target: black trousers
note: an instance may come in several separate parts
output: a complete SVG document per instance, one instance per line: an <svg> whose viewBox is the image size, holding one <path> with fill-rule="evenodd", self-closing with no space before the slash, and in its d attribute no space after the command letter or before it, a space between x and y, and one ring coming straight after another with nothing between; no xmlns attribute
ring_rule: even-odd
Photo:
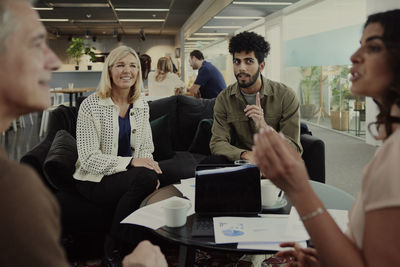
<svg viewBox="0 0 400 267"><path fill-rule="evenodd" d="M107 176L104 176L100 182L81 181L77 181L77 188L80 193L89 200L93 202L103 204L116 203L116 209L114 214L110 233L113 238L124 240L127 237L125 232L127 228L120 224L121 221L134 211L138 209L143 200L156 189L158 177L154 171L143 167L133 167L126 171Z"/></svg>
<svg viewBox="0 0 400 267"><path fill-rule="evenodd" d="M231 161L226 157L222 155L210 155L201 161L200 164L232 164L233 162Z"/></svg>

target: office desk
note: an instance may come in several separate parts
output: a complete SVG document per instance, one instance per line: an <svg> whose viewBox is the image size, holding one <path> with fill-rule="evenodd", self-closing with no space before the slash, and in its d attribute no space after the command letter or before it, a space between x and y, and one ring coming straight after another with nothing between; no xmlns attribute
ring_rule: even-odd
<svg viewBox="0 0 400 267"><path fill-rule="evenodd" d="M85 88L77 88L67 89L69 88L55 90L49 91L52 93L58 93L69 94L70 104L70 106L72 106L73 100L73 95L75 95L75 103L77 100L78 95L81 96L85 92L90 92L96 89L96 87L87 87Z"/></svg>
<svg viewBox="0 0 400 267"><path fill-rule="evenodd" d="M203 248L231 252L237 252L249 254L265 254L269 252L265 250L237 249L237 244L216 244L214 241L214 237L193 237L191 236L193 222L195 214L188 217L186 225L178 228L172 228L164 226L154 231L156 234L168 240L179 244L179 266L193 266L195 257L195 248ZM338 209L349 210L352 206L354 199L351 195L335 187L317 182L310 181L312 187L324 204L327 209ZM173 196L183 197L181 192L172 185L169 185L154 192L150 195L141 203L141 207L166 199ZM285 207L279 210L267 213L282 214L288 214L291 208L291 204L289 202Z"/></svg>

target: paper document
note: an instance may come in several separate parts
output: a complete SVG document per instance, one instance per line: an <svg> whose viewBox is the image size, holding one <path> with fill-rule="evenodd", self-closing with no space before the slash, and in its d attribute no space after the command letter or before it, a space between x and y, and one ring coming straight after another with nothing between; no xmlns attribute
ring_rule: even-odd
<svg viewBox="0 0 400 267"><path fill-rule="evenodd" d="M280 244L284 242L240 242L242 243L238 243L237 248L240 249L246 249L261 250L278 251L289 250L293 248L284 248L280 247ZM306 241L300 241L296 242L302 247L306 249L307 245Z"/></svg>
<svg viewBox="0 0 400 267"><path fill-rule="evenodd" d="M192 205L194 206L195 192L195 178L193 177L194 178L182 179L180 180L181 184L174 184L175 187L186 197L192 201Z"/></svg>
<svg viewBox="0 0 400 267"><path fill-rule="evenodd" d="M181 198L175 196L141 208L137 210L124 219L121 223L134 224L143 226L154 230L159 228L165 225L166 221L163 206L169 201L174 199L178 199L182 201L189 201L189 200ZM188 212L187 216L194 214L193 204L191 208Z"/></svg>
<svg viewBox="0 0 400 267"><path fill-rule="evenodd" d="M297 211L293 206L290 213L286 231L287 236L288 235L294 235L300 237L301 237L305 240L311 239L310 238L299 216ZM348 211L346 210L327 209L327 210L339 227L343 232L347 229L348 219Z"/></svg>
<svg viewBox="0 0 400 267"><path fill-rule="evenodd" d="M285 231L288 221L287 215L276 216L254 217L214 217L213 219L215 239L215 243L219 244L228 243L251 242L273 242L296 241L302 241L306 240L293 235L287 235Z"/></svg>

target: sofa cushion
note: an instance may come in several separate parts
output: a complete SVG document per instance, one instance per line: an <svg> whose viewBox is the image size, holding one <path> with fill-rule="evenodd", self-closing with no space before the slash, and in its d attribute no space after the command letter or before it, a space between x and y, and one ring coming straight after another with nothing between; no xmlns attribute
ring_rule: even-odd
<svg viewBox="0 0 400 267"><path fill-rule="evenodd" d="M211 135L211 130L213 122L213 119L203 119L199 122L193 141L188 150L189 152L202 154L206 155L210 155L211 153L209 145L212 134Z"/></svg>
<svg viewBox="0 0 400 267"><path fill-rule="evenodd" d="M171 140L170 135L171 137L171 130L169 120L169 115L167 114L165 115L153 120L150 122L154 147L154 151L153 156L156 161L164 160L170 158L174 155L174 151L172 149Z"/></svg>
<svg viewBox="0 0 400 267"><path fill-rule="evenodd" d="M63 130L59 130L56 134L46 158L43 167L44 172L45 176L48 181L55 189L65 191L72 192L76 192L75 184L72 176L75 170L75 164L77 160L78 156L76 141L74 137L67 131Z"/></svg>
<svg viewBox="0 0 400 267"><path fill-rule="evenodd" d="M215 99L198 99L191 97L179 95L177 97L178 100L177 105L177 113L178 119L177 124L178 132L176 136L171 136L176 139L174 145L174 150L187 151L192 143L194 137L199 123L203 119L209 119L213 118L213 111Z"/></svg>

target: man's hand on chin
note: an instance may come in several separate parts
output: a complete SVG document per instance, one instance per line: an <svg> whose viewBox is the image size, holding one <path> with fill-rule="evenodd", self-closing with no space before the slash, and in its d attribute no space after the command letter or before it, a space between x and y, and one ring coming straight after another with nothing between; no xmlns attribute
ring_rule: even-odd
<svg viewBox="0 0 400 267"><path fill-rule="evenodd" d="M256 105L247 105L244 110L245 113L247 117L249 117L255 122L256 126L258 129L262 128L267 127L267 123L265 122L263 108L262 110L260 98L260 94L261 93L257 92L256 97Z"/></svg>

